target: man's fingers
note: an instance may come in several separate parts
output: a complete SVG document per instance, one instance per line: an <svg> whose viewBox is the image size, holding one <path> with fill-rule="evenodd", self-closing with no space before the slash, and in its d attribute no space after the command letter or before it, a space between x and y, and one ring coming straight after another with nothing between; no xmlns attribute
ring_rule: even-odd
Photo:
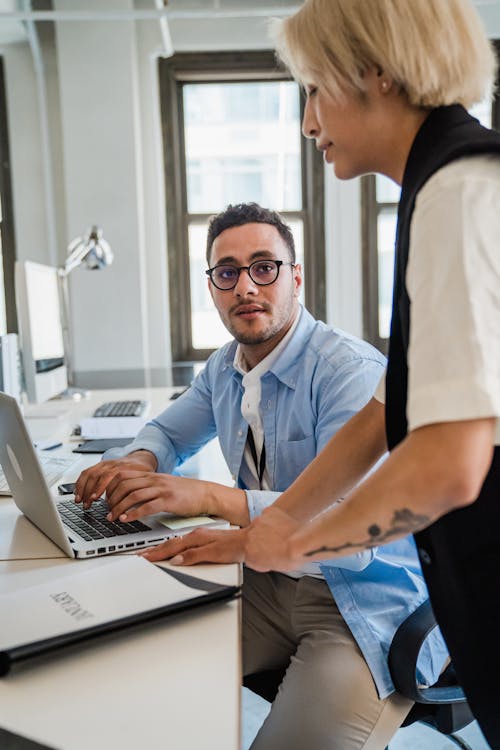
<svg viewBox="0 0 500 750"><path fill-rule="evenodd" d="M85 493L81 497L84 507L86 508L90 507L93 501L96 500L102 496L106 490L110 481L111 481L115 474L116 469L113 467L109 467L102 472L96 475L92 483L88 482L85 488Z"/></svg>
<svg viewBox="0 0 500 750"><path fill-rule="evenodd" d="M157 496L157 491L155 487L146 487L129 493L120 503L114 505L108 500L110 507L110 520L114 520L118 519L123 522L130 522L165 510L162 498Z"/></svg>
<svg viewBox="0 0 500 750"><path fill-rule="evenodd" d="M158 496L158 492L155 486L151 485L143 476L135 477L123 480L112 488L112 483L109 483L106 492L107 499L110 509L115 517L124 512L135 504L146 501Z"/></svg>
<svg viewBox="0 0 500 750"><path fill-rule="evenodd" d="M108 461L110 462L102 462L81 472L76 482L75 489L75 498L76 502L88 502L91 497L99 497L105 489L110 479L114 474L116 470L116 462Z"/></svg>
<svg viewBox="0 0 500 750"><path fill-rule="evenodd" d="M108 501L111 496L115 497L116 502L123 498L130 490L127 489L128 485L126 483L132 480L139 480L132 488L135 489L141 486L144 486L144 477L157 476L153 473L147 472L136 469L122 467L117 472L116 470L107 487L107 493ZM140 481L142 478L142 485Z"/></svg>

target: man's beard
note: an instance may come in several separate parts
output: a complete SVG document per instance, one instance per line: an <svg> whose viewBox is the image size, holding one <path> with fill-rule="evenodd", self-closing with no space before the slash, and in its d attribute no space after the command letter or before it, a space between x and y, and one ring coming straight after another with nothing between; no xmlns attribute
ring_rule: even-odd
<svg viewBox="0 0 500 750"><path fill-rule="evenodd" d="M275 328L267 329L266 331L253 334L249 333L244 333L242 334L234 330L229 330L239 344L249 345L256 345L261 344L267 341L275 335L281 330L282 326L278 326Z"/></svg>
<svg viewBox="0 0 500 750"><path fill-rule="evenodd" d="M267 301L260 301L256 303L252 299L244 298L230 308L225 315L221 315L222 322L230 333L239 344L256 346L265 343L280 333L283 329L290 321L292 317L294 308L294 299L288 300L283 306L279 305L275 307ZM260 323L258 330L253 331L251 325L247 327L243 319L239 325L237 311L243 307L254 304L260 308L265 317L267 324L263 329Z"/></svg>
<svg viewBox="0 0 500 750"><path fill-rule="evenodd" d="M281 332L286 324L290 319L292 311L291 310L283 311L278 320L270 321L270 323L264 330L260 330L253 332L250 330L242 330L237 326L232 325L233 322L225 321L225 324L231 334L238 343L245 345L259 345L268 341Z"/></svg>

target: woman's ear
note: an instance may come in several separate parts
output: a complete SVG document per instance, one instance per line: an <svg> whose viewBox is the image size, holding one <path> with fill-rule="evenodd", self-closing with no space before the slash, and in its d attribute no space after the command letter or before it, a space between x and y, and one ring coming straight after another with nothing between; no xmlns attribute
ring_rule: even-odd
<svg viewBox="0 0 500 750"><path fill-rule="evenodd" d="M394 81L392 77L388 74L381 68L376 67L377 73L376 75L378 80L379 91L384 94L389 92L393 85Z"/></svg>

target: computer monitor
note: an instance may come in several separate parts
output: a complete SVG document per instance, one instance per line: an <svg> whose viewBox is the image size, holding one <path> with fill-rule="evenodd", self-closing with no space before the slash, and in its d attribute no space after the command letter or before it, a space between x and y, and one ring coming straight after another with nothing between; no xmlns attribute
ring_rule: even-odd
<svg viewBox="0 0 500 750"><path fill-rule="evenodd" d="M57 268L30 261L16 261L15 271L16 301L18 317L20 347L26 393L28 401L32 403L41 403L63 392L68 384L64 353L64 341L61 314L59 278Z"/></svg>

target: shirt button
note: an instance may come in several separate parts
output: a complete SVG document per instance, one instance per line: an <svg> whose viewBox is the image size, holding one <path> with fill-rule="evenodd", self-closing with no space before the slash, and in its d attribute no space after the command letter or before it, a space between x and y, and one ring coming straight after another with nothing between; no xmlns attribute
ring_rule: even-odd
<svg viewBox="0 0 500 750"><path fill-rule="evenodd" d="M243 434L243 432L240 428L240 430L238 430L238 436L240 436L240 438Z"/></svg>
<svg viewBox="0 0 500 750"><path fill-rule="evenodd" d="M268 409L270 409L272 404L271 400L268 400L267 405Z"/></svg>
<svg viewBox="0 0 500 750"><path fill-rule="evenodd" d="M428 565L432 564L432 560L430 554L423 548L419 548L418 553L419 551L419 556L422 563Z"/></svg>

